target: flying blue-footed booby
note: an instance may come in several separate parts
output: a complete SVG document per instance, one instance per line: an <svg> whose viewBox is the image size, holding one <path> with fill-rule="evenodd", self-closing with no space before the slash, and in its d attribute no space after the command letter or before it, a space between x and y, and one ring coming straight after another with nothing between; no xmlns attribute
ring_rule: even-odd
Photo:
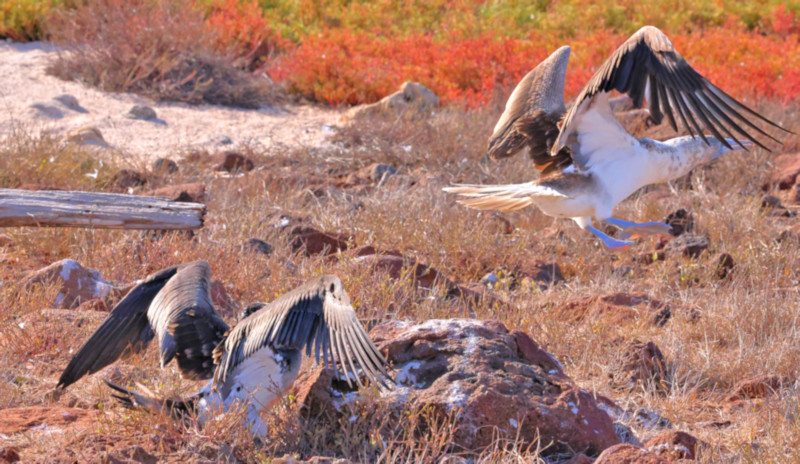
<svg viewBox="0 0 800 464"><path fill-rule="evenodd" d="M635 223L613 218L613 208L634 192L647 185L666 182L686 174L694 168L733 150L756 146L767 149L751 132L781 143L758 126L756 122L789 132L728 95L695 71L675 49L667 36L654 26L645 26L635 33L609 57L584 87L568 111L564 99L564 81L571 47L561 47L526 75L513 91L489 141L488 154L494 159L512 156L526 148L541 176L533 182L504 185L454 185L443 190L468 197L460 202L475 209L493 209L508 212L535 205L547 215L572 219L583 229L589 230L611 248L623 247L633 243L629 238L646 233L670 234L671 227L659 222ZM646 98L651 119L659 125L665 117L676 132L679 120L691 135L663 141L632 137L612 114L608 94L614 90L629 95L635 108L641 108ZM614 238L594 227L593 220L621 228L620 238ZM704 135L704 128L714 135Z"/></svg>

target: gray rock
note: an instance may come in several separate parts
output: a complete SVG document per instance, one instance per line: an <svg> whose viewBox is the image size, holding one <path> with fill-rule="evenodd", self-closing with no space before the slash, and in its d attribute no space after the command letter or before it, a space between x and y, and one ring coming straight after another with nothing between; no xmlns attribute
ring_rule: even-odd
<svg viewBox="0 0 800 464"><path fill-rule="evenodd" d="M68 142L83 145L91 145L108 148L109 144L105 140L101 132L97 127L90 126L74 129L68 133L65 139Z"/></svg>
<svg viewBox="0 0 800 464"><path fill-rule="evenodd" d="M47 117L54 119L61 119L64 115L60 109L55 106L42 103L36 103L31 105L31 108L37 110L39 115Z"/></svg>
<svg viewBox="0 0 800 464"><path fill-rule="evenodd" d="M399 113L407 110L412 109L422 112L431 110L439 106L439 99L435 94L422 84L410 81L406 81L397 92L385 97L378 102L371 104L355 106L342 116L342 121L347 121L353 119L378 113Z"/></svg>
<svg viewBox="0 0 800 464"><path fill-rule="evenodd" d="M392 165L384 164L375 164L372 168L370 172L370 178L374 181L379 181L386 177L396 174L397 170Z"/></svg>
<svg viewBox="0 0 800 464"><path fill-rule="evenodd" d="M710 241L707 236L688 233L685 233L668 242L665 248L667 255L672 257L681 256L693 258L699 257L704 251L708 249L710 245Z"/></svg>
<svg viewBox="0 0 800 464"><path fill-rule="evenodd" d="M134 105L124 116L131 119L145 120L149 121L157 119L157 115L154 109L148 106L138 105Z"/></svg>
<svg viewBox="0 0 800 464"><path fill-rule="evenodd" d="M68 94L64 94L53 98L64 106L71 110L83 113L88 113L88 111L80 105L76 97L72 95Z"/></svg>
<svg viewBox="0 0 800 464"><path fill-rule="evenodd" d="M172 174L178 172L179 168L176 162L170 159L164 158L159 158L154 161L152 166L153 172L160 174Z"/></svg>
<svg viewBox="0 0 800 464"><path fill-rule="evenodd" d="M254 238L250 238L244 243L243 248L246 250L252 251L263 254L267 256L271 255L273 248L270 244L260 239Z"/></svg>

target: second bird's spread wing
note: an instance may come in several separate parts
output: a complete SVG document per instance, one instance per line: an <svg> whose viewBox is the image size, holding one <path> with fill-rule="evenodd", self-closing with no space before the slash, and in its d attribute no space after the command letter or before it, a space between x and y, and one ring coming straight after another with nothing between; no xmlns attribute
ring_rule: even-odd
<svg viewBox="0 0 800 464"><path fill-rule="evenodd" d="M216 313L210 295L210 266L205 261L197 261L187 265L168 282L155 298L148 311L148 318L160 342L162 368L175 357L182 377L195 380L208 379L212 377L214 372L213 351L223 338L229 327Z"/></svg>
<svg viewBox="0 0 800 464"><path fill-rule="evenodd" d="M735 140L742 148L746 148L737 138L749 140L766 149L762 143L750 134L754 132L777 142L777 140L753 123L751 118L784 130L779 126L728 95L695 71L675 49L667 36L655 27L645 26L634 34L611 55L589 81L565 116L558 138L549 151L555 158L564 147L570 147L577 158L581 153L581 136L587 122L584 115L589 111L610 112L607 102L595 102L598 96L608 97L608 92L615 90L627 94L632 98L634 107L641 108L646 97L651 117L658 125L665 117L677 132L679 120L693 136L706 140L703 128L709 131L727 147L731 148L725 137ZM590 123L608 119L595 117ZM607 129L603 127L593 129L599 133ZM608 130L617 130L609 124ZM582 160L576 158L576 163L580 165Z"/></svg>
<svg viewBox="0 0 800 464"><path fill-rule="evenodd" d="M564 98L564 81L571 47L565 46L558 49L523 77L512 93L489 141L488 155L495 159L512 156L527 147L535 166L544 174L563 169L572 163L566 149L556 157L550 156L550 151L559 134L558 124L566 110Z"/></svg>
<svg viewBox="0 0 800 464"><path fill-rule="evenodd" d="M218 347L214 355L218 365L214 378L215 383L224 382L237 366L254 353L268 346L276 350L305 350L308 356L313 350L318 363L322 357L323 364L333 363L335 369L350 382L350 374L361 384L356 371L356 362L372 382L387 385L388 375L385 368L386 361L374 345L359 321L340 280L335 276L323 276L281 296L237 324Z"/></svg>
<svg viewBox="0 0 800 464"><path fill-rule="evenodd" d="M155 336L159 342L162 367L176 357L183 377L193 379L209 379L214 373L213 351L228 329L227 325L215 312L208 293L210 269L206 262L197 261L162 270L150 276L133 288L112 310L107 318L77 352L60 377L58 386L65 388L85 375L94 373L118 360L127 353L142 351Z"/></svg>

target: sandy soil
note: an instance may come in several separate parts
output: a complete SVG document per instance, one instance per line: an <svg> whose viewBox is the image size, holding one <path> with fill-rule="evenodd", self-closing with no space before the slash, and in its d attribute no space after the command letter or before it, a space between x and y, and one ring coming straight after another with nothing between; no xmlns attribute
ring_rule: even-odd
<svg viewBox="0 0 800 464"><path fill-rule="evenodd" d="M282 108L264 107L258 110L239 109L209 105L195 106L179 103L157 103L138 95L108 93L74 82L63 81L45 73L46 66L57 52L51 45L39 42L23 44L0 42L0 140L19 128L33 134L45 130L60 135L84 126L93 126L100 130L105 140L112 148L141 157L147 160L161 156L175 157L176 153L188 149L204 149L213 151L240 144L263 148L267 152L291 147L324 145L339 115L339 111L311 106L293 106ZM149 121L130 119L124 115L135 105L151 106L156 112L158 119ZM71 108L56 98L66 94L75 97L80 106Z"/></svg>

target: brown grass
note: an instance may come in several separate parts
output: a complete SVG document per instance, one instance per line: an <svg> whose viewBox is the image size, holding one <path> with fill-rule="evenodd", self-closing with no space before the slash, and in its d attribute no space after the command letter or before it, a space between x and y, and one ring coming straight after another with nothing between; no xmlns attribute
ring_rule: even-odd
<svg viewBox="0 0 800 464"><path fill-rule="evenodd" d="M232 54L227 51L214 48L217 32L208 27L204 21L202 12L194 8L191 0L154 1L148 0L87 0L74 9L63 9L54 14L47 27L48 38L65 49L47 71L63 79L80 81L107 91L136 93L158 100L176 101L197 104L203 103L252 108L276 102L280 99L278 91L267 78L243 71Z"/></svg>
<svg viewBox="0 0 800 464"><path fill-rule="evenodd" d="M507 182L527 179L532 173L527 159L492 162L481 159L497 111L470 112L446 107L427 119L400 118L365 121L340 132L333 150L302 150L269 157L253 151L257 169L238 178L214 174L202 155L173 177L154 177L150 189L169 182L205 182L209 199L206 225L192 240L175 233L156 238L133 232L54 229L7 229L12 246L0 249L0 332L0 406L55 404L100 408L93 427L43 439L33 431L5 441L22 447L25 459L58 460L98 461L106 453L136 445L163 459L226 459L231 453L244 462L268 462L276 456L341 456L360 462L436 462L451 450L445 444L454 424L447 422L423 431L418 427L426 411L410 411L407 417L392 423L382 411L370 413L374 401L369 395L352 407L356 421L342 420L335 424L298 418L297 406L288 398L268 417L272 424L267 446L256 448L232 417L203 430L176 425L170 419L117 409L100 379L106 375L125 385L138 381L159 393L189 392L194 386L169 369L158 371L154 350L75 385L59 400L47 395L74 351L96 325L46 322L41 311L51 305L53 289L24 290L16 283L27 271L70 256L116 283L130 282L162 267L195 259L209 260L214 274L240 303L267 300L320 273L335 273L341 276L363 320L445 318L467 313L462 303L444 298L445 289L424 290L366 269L349 259L334 260L294 253L285 234L270 224L275 212L300 212L318 229L351 235L355 244L398 250L436 268L454 281L470 284L497 267L523 270L535 261L558 262L568 282L545 291L532 287L494 290L507 304L500 310L485 303L474 308L475 317L499 319L509 327L523 329L564 364L568 375L584 388L606 395L632 411L642 407L666 417L678 429L692 433L706 443L699 462L799 462L800 433L796 384L800 354L800 245L774 241L783 229L795 225L799 219L768 217L760 208L761 186L770 173L773 155L762 151L730 154L675 185L651 187L618 206L617 217L633 220L661 220L679 207L690 209L700 231L710 236L712 250L698 259L671 259L646 266L634 264L634 257L654 249L652 238L613 254L569 221L557 221L530 209L505 216L517 227L511 235L497 234L491 215L468 210L440 190L451 182ZM41 178L81 188L105 188L81 178L88 158L46 140L22 137L10 141L20 162L2 165L3 187L36 175L39 159L71 160ZM645 313L623 323L609 317L565 318L566 301L617 292L643 292L675 309L669 323L657 327ZM646 382L634 389L618 389L609 381L623 348L635 341L654 341L666 355L671 383L666 391ZM724 400L739 380L761 374L777 375L791 380L773 396L731 408ZM497 446L475 457L476 462L538 462L538 450L520 448L511 437L498 437ZM392 163L400 173L368 188L347 185L346 176L373 162ZM737 266L729 280L716 280L710 255L725 251L733 256ZM790 127L798 118L798 108L761 107L771 119ZM259 237L276 247L271 256L253 254L239 247L249 237ZM656 433L631 420L634 432L643 440ZM797 151L799 139L791 136L779 151ZM629 277L612 272L622 264L635 268ZM711 421L730 421L728 428L703 425Z"/></svg>

